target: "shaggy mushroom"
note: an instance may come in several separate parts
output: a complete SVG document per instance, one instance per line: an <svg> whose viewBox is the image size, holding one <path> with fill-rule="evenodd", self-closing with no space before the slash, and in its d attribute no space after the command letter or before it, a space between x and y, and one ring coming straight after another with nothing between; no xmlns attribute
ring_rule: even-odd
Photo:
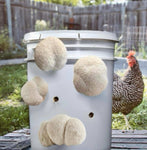
<svg viewBox="0 0 147 150"><path fill-rule="evenodd" d="M70 118L69 116L65 115L58 115L56 116L50 120L47 124L46 129L47 127L47 132L51 140L58 145L62 145L64 142L64 135L63 137L66 123Z"/></svg>
<svg viewBox="0 0 147 150"><path fill-rule="evenodd" d="M37 44L37 45L34 52L35 61L37 65L41 70L46 71L54 70L58 70L62 68L63 68L66 63L67 59L67 51L62 41L59 39L55 37L48 37L46 38Z"/></svg>
<svg viewBox="0 0 147 150"><path fill-rule="evenodd" d="M88 56L79 59L74 66L74 77L73 82L75 87L77 91L84 94L88 96L95 96L100 94L106 87L108 82L107 75L107 68L105 64L101 59L96 56Z"/></svg>
<svg viewBox="0 0 147 150"><path fill-rule="evenodd" d="M71 118L71 120L70 118L66 125L65 135L64 144L69 146L72 145L78 145L80 144L85 140L86 136L86 132L85 128L83 124L79 119L75 118Z"/></svg>
<svg viewBox="0 0 147 150"><path fill-rule="evenodd" d="M43 122L40 127L39 132L39 138L40 142L42 145L48 147L46 146L50 146L54 144L53 143L48 135L49 134L45 134L47 133L46 128L47 123L46 125L47 122L48 121L44 122Z"/></svg>
<svg viewBox="0 0 147 150"><path fill-rule="evenodd" d="M48 146L53 145L53 143L57 145L61 145L64 144L68 146L71 145L78 145L82 143L85 140L86 136L86 130L84 125L79 119L73 118L70 117L64 114L60 114L62 115L57 115L50 120L43 123L42 123L44 126L44 128L42 128L42 124L39 131L39 137L40 143L44 146ZM43 140L45 141L49 141L49 144L44 144L42 139L42 137L48 137L48 140L47 139ZM43 134L47 133L46 134L46 135Z"/></svg>
<svg viewBox="0 0 147 150"><path fill-rule="evenodd" d="M23 86L21 90L21 96L26 104L31 105L39 105L43 100L44 102L45 97L48 92L48 85L44 80L39 77L35 76L37 77L34 77L31 81L27 81Z"/></svg>

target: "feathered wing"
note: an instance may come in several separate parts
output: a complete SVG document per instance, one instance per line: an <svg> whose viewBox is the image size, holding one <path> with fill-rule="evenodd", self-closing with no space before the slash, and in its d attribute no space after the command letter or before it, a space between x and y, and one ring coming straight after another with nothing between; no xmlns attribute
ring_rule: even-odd
<svg viewBox="0 0 147 150"><path fill-rule="evenodd" d="M126 103L127 87L128 85L124 82L122 80L118 75L114 73L113 86L113 94L112 98L113 100L112 104L113 102L112 107L112 112L115 113L121 112L121 110L125 109L126 105L125 107Z"/></svg>
<svg viewBox="0 0 147 150"><path fill-rule="evenodd" d="M126 115L132 111L132 109L139 105L142 102L143 94L144 85L143 80L141 74L137 73L139 72L137 71L134 72L138 74L136 75L134 75L134 73L129 74L130 72L129 70L128 73L127 78L126 77L122 79L116 74L114 74L113 85L113 95L112 100L113 98L112 111L113 113L117 113L121 112ZM132 79L130 80L126 80L128 79Z"/></svg>
<svg viewBox="0 0 147 150"><path fill-rule="evenodd" d="M135 54L132 52L130 52L128 57L126 57L130 60L127 62L131 62L131 61L135 64L132 66L131 67L128 63L128 68L125 72L124 76L121 78L116 74L114 72L113 87L113 91L112 112L114 113L118 113L120 112L126 115L129 113L137 106L142 102L143 97L144 85L141 71L140 70L139 64L135 57L133 55Z"/></svg>
<svg viewBox="0 0 147 150"><path fill-rule="evenodd" d="M123 92L122 85L123 83L121 79L118 75L114 73L113 80L113 101L120 101L122 96L123 96Z"/></svg>

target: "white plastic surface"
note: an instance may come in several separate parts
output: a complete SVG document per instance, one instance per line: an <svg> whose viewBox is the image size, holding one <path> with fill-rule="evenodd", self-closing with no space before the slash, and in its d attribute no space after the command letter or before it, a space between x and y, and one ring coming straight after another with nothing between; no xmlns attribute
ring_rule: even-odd
<svg viewBox="0 0 147 150"><path fill-rule="evenodd" d="M41 77L48 83L49 89L48 94L44 102L37 106L30 106L30 118L31 136L32 142L31 144L32 150L109 150L110 146L111 124L111 107L112 79L113 61L108 61L106 62L108 69L109 83L105 91L101 93L101 95L94 97L89 97L79 93L75 89L73 83L73 65L66 65L62 70L55 72L46 72L48 73L42 71L37 67L35 63L30 62L28 65L28 80L32 79L36 75ZM87 137L83 144L76 146L71 146L69 147L64 145L60 146L53 146L46 148L41 145L38 139L38 131L41 123L45 120L50 119L57 114L66 114L72 117L80 118L84 124L86 128L87 133ZM59 102L55 103L53 101L54 96L59 96ZM93 118L89 118L89 113L91 112L95 113Z"/></svg>
<svg viewBox="0 0 147 150"><path fill-rule="evenodd" d="M73 78L74 64L68 64L62 69L58 71L54 72L46 72L42 71L36 66L35 62L28 62L28 80L30 80L35 76L39 76L47 82L49 87L48 94L44 102L37 106L30 106L30 116L31 138L31 144L32 150L110 150L111 124L111 119L112 97L112 91L113 69L113 59L114 43L115 35L113 40L107 40L107 34L104 32L103 38L106 38L105 40L100 39L100 37L89 40L91 39L93 34L95 35L99 33L103 34L102 32L93 32L88 31L89 35L90 35L88 41L84 35L85 33L88 37L86 31L81 31L83 39L82 40L72 39L68 38L72 32L72 36L76 36L75 32L70 31L65 34L67 39L64 38L62 32L53 31L46 32L48 33L43 32L43 37L53 35L58 37L59 35L63 37L61 39L67 46L68 52L68 59L78 59L81 57L91 55L95 55L103 59L107 66L108 70L108 76L109 82L107 88L99 96L91 97L86 96L77 92L73 84ZM79 118L84 124L86 128L87 132L87 137L83 144L76 146L64 146L66 145L58 146L56 145L48 147L47 148L42 146L41 145L38 138L38 132L40 125L44 120L48 120L58 114L66 114L72 117ZM35 39L35 34L41 34L35 32L34 35L31 33L25 36L27 43L28 59L33 59L33 49L36 47L37 41L33 42L32 35ZM53 97L59 97L59 102L55 103L53 101ZM89 118L89 113L91 112L95 113L93 118ZM85 43L90 46L84 47ZM91 46L92 44L96 44L96 47ZM73 45L75 46L68 46Z"/></svg>

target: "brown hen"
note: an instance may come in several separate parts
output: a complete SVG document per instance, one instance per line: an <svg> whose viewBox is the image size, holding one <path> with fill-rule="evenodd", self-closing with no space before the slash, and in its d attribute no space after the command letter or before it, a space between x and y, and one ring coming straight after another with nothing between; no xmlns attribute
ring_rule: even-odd
<svg viewBox="0 0 147 150"><path fill-rule="evenodd" d="M125 73L124 77L120 78L117 74L114 73L113 84L113 98L112 113L118 113L120 112L124 114L125 122L126 120L126 125L127 129L131 128L125 115L129 114L133 109L141 103L143 98L144 84L141 71L140 70L138 62L134 55L135 53L134 51L130 51L127 57L128 67L128 68Z"/></svg>

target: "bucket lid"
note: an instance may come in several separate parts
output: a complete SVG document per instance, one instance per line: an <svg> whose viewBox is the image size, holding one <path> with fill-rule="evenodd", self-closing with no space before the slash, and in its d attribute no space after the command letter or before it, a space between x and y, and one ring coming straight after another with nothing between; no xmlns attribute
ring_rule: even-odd
<svg viewBox="0 0 147 150"><path fill-rule="evenodd" d="M92 39L107 40L111 41L118 42L118 40L116 36L116 34L109 32L103 31L99 31L83 30L52 30L48 31L45 31L31 32L24 35L24 43L31 43L36 42L45 38L49 36L53 36L61 39Z"/></svg>

